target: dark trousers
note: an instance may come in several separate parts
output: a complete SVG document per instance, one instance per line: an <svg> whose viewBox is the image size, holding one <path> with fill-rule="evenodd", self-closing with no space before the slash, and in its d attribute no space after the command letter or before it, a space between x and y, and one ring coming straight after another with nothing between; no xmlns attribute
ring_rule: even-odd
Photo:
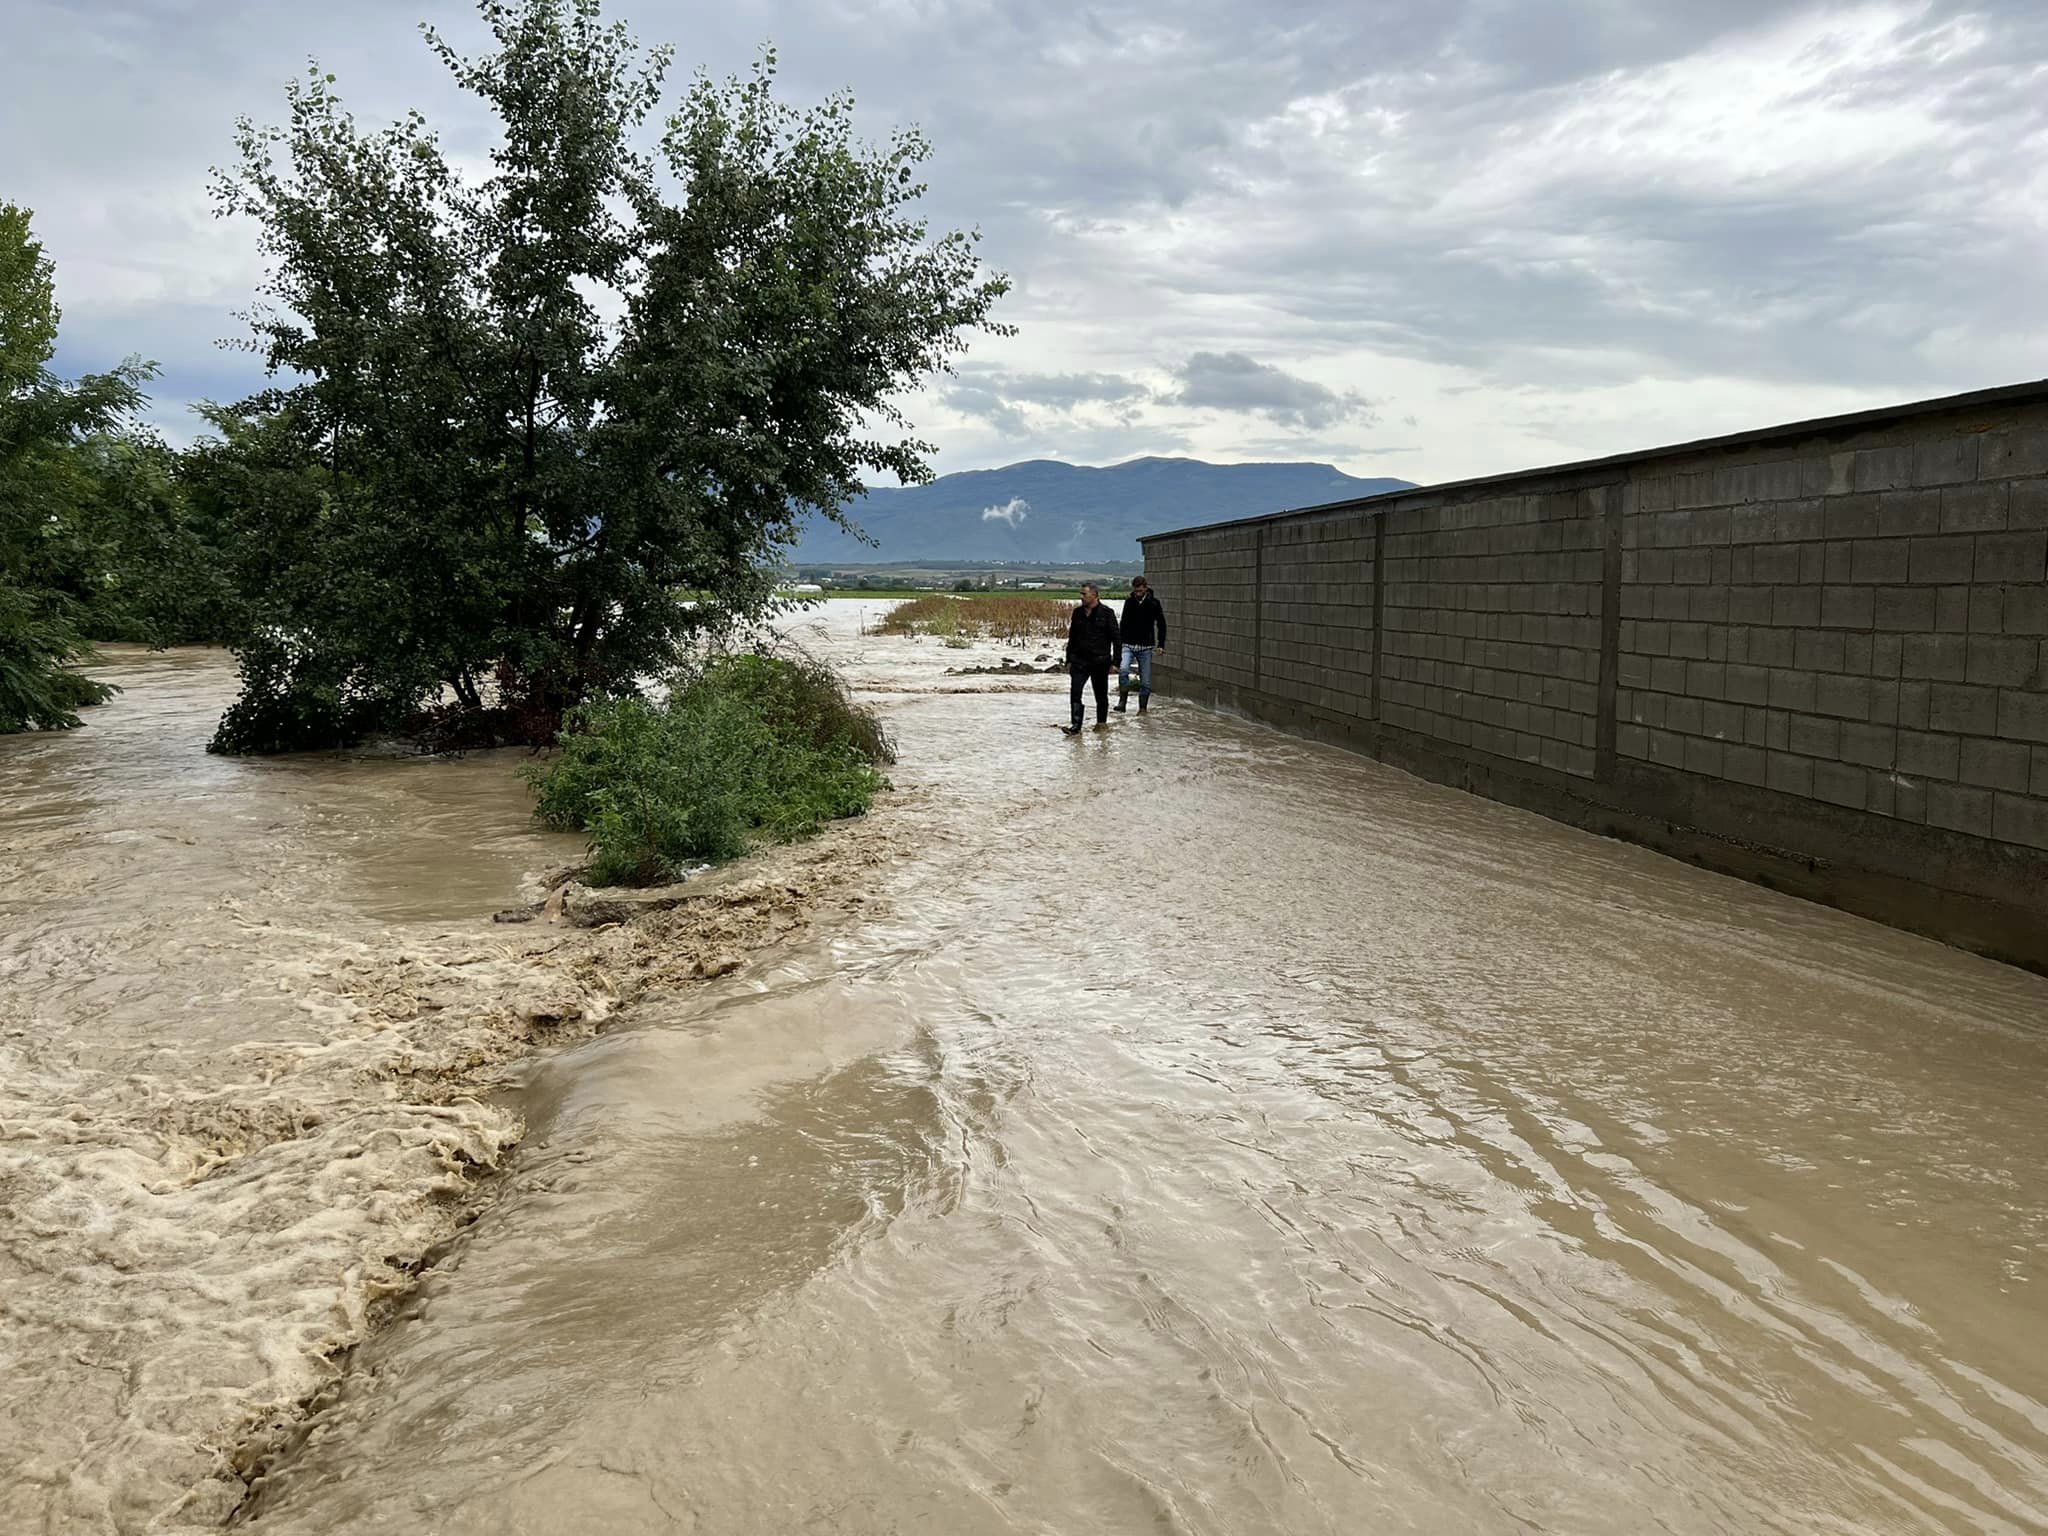
<svg viewBox="0 0 2048 1536"><path fill-rule="evenodd" d="M1108 710L1108 680L1111 664L1108 658L1092 661L1069 662L1071 717L1074 726L1082 725L1084 718L1084 686L1092 681L1098 723L1105 723Z"/></svg>

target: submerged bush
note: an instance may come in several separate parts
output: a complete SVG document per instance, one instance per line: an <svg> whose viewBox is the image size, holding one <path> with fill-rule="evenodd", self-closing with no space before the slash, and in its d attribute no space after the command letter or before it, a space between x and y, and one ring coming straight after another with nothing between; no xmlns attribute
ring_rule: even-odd
<svg viewBox="0 0 2048 1536"><path fill-rule="evenodd" d="M786 841L807 835L829 820L863 814L883 782L877 766L893 760L892 745L874 713L854 703L832 669L811 659L750 655L716 659L676 686L664 703L634 697L602 700L582 706L572 717L553 762L528 774L540 794L536 813L552 827L589 833L592 861L587 877L597 884L648 884L673 879L690 863L730 860L757 840Z"/></svg>

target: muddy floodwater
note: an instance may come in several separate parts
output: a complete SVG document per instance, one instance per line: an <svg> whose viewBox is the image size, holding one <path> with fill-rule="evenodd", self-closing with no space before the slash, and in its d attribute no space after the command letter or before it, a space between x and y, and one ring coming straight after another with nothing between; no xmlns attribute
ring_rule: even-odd
<svg viewBox="0 0 2048 1536"><path fill-rule="evenodd" d="M2048 1532L2048 981L1171 701L1074 741L1059 735L1065 681L946 675L1001 653L863 636L872 608L838 605L790 626L843 663L900 737L894 790L869 820L707 881L701 904L641 930L492 924L576 847L533 829L515 758L212 760L199 751L232 680L212 654L112 657L126 694L73 734L0 741L0 1530L468 1533L1817 1533Z"/></svg>

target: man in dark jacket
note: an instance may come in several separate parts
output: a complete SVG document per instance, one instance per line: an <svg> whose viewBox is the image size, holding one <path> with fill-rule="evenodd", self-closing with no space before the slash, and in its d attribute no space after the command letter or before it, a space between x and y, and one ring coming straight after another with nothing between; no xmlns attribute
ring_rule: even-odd
<svg viewBox="0 0 2048 1536"><path fill-rule="evenodd" d="M1124 606L1120 624L1122 651L1117 712L1124 712L1127 707L1131 670L1134 662L1139 672L1139 713L1146 713L1151 690L1151 668L1155 649L1163 652L1166 641L1166 622L1162 606L1143 575L1133 578L1130 595Z"/></svg>
<svg viewBox="0 0 2048 1536"><path fill-rule="evenodd" d="M1095 697L1098 730L1105 726L1108 709L1108 675L1118 653L1119 625L1116 615L1100 601L1099 589L1092 582L1082 587L1082 602L1072 611L1066 655L1070 676L1071 725L1064 732L1074 736L1081 731L1084 717L1083 688L1092 681Z"/></svg>

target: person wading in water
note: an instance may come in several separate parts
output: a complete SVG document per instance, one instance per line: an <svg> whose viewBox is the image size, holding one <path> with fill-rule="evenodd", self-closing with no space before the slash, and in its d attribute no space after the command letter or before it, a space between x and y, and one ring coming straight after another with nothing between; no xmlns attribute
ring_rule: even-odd
<svg viewBox="0 0 2048 1536"><path fill-rule="evenodd" d="M1066 655L1070 677L1071 725L1062 729L1068 735L1080 734L1084 718L1083 686L1092 682L1096 703L1097 729L1105 728L1108 709L1108 675L1118 653L1119 627L1116 615L1101 602L1098 587L1091 583L1082 585L1082 602L1072 611Z"/></svg>
<svg viewBox="0 0 2048 1536"><path fill-rule="evenodd" d="M1139 714L1146 713L1151 692L1151 673L1154 651L1164 652L1166 640L1166 622L1162 606L1142 574L1133 579L1120 621L1120 635L1123 647L1116 712L1123 713L1127 708L1131 670L1135 662L1139 676Z"/></svg>

